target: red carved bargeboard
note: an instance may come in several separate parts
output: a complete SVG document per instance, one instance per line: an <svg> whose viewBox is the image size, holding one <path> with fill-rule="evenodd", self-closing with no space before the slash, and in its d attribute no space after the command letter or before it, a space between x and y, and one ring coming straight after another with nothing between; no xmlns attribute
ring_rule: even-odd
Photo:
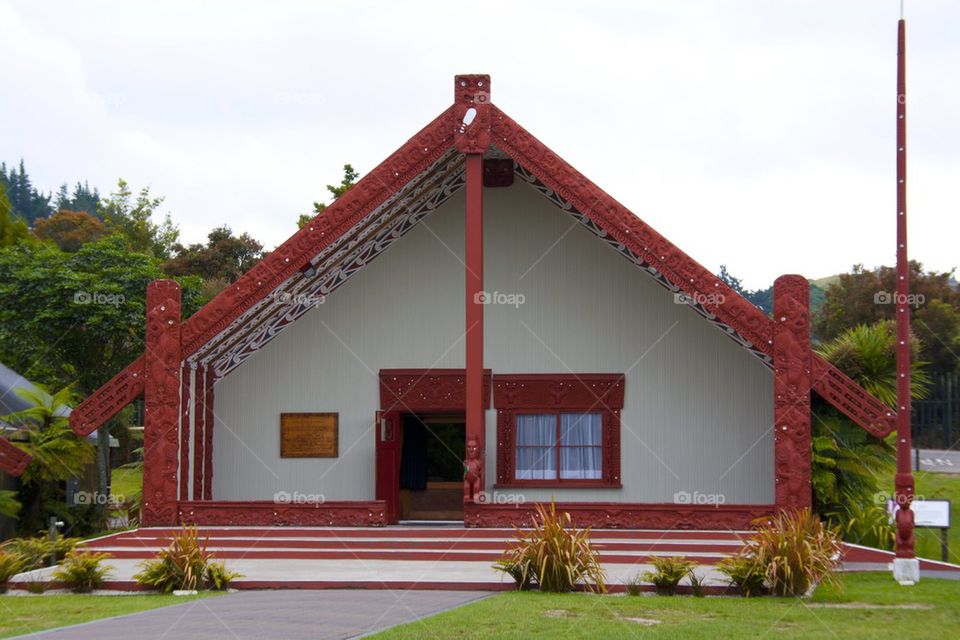
<svg viewBox="0 0 960 640"><path fill-rule="evenodd" d="M12 476L20 476L26 469L31 459L31 456L2 437L0 437L0 470Z"/></svg>
<svg viewBox="0 0 960 640"><path fill-rule="evenodd" d="M466 382L464 369L384 369L379 372L380 388L380 405L381 411L415 412L420 411L464 411L466 406ZM491 372L484 369L483 384L484 409L488 409L490 405Z"/></svg>
<svg viewBox="0 0 960 640"><path fill-rule="evenodd" d="M69 418L71 427L76 434L82 436L88 435L104 424L130 403L142 395L144 386L144 369L145 357L141 355L73 409Z"/></svg>
<svg viewBox="0 0 960 640"><path fill-rule="evenodd" d="M811 507L811 353L809 331L809 283L800 275L783 275L774 282L774 332L773 336L774 402L775 501L779 510Z"/></svg>
<svg viewBox="0 0 960 640"><path fill-rule="evenodd" d="M143 508L142 522L146 526L176 525L178 487L180 398L181 394L180 367L180 287L174 280L157 280L147 286L146 346L144 376L144 449Z"/></svg>
<svg viewBox="0 0 960 640"><path fill-rule="evenodd" d="M347 501L301 504L280 503L269 501L192 501L179 503L179 520L181 524L190 524L224 526L386 526L385 502L374 500L370 501Z"/></svg>
<svg viewBox="0 0 960 640"><path fill-rule="evenodd" d="M743 530L750 529L755 520L771 515L775 509L773 505L718 505L639 504L629 503L605 502L578 503L572 502L557 502L556 511L570 513L574 526L581 527L631 529L692 529ZM530 525L535 512L535 502L519 505L465 505L465 525L469 527L490 527L505 528Z"/></svg>

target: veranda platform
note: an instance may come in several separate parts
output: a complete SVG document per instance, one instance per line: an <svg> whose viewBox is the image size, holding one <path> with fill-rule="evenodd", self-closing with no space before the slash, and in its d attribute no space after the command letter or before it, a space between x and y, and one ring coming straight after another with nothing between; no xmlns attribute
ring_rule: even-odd
<svg viewBox="0 0 960 640"><path fill-rule="evenodd" d="M383 528L243 527L203 527L200 534L208 539L208 549L244 576L232 584L239 589L322 588L503 590L514 588L511 580L490 566L510 545L515 533L512 529L465 528L458 526L394 526ZM651 568L650 559L659 556L685 556L700 563L697 572L706 577L708 592L724 592L727 580L714 567L721 559L737 552L748 532L685 530L596 530L592 531L592 540L601 557L611 590L621 590L627 579ZM81 548L111 553L109 563L115 570L104 588L118 590L139 589L133 577L139 564L167 546L176 528L146 528L110 535L83 543ZM846 545L845 570L884 570L893 557L891 553L855 545ZM925 575L960 579L960 566L922 559L920 568ZM14 588L26 588L27 583L49 579L50 568L16 576L12 581Z"/></svg>

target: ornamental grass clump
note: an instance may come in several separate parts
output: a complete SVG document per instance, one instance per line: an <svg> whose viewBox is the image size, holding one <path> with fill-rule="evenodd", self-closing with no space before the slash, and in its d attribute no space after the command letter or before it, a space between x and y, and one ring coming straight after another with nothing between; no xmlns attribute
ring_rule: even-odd
<svg viewBox="0 0 960 640"><path fill-rule="evenodd" d="M12 553L21 557L24 563L23 571L29 571L47 566L52 557L55 563L63 560L76 545L79 540L78 538L59 538L54 542L44 537L34 538L15 538L4 543L3 548L6 552Z"/></svg>
<svg viewBox="0 0 960 640"><path fill-rule="evenodd" d="M659 595L674 595L679 582L690 573L699 564L684 557L655 557L650 560L655 570L642 573L643 580L654 584L656 591Z"/></svg>
<svg viewBox="0 0 960 640"><path fill-rule="evenodd" d="M728 576L733 584L739 587L743 595L754 595L764 590L775 595L799 597L807 595L818 583L825 582L837 587L836 573L842 561L842 544L837 534L808 509L781 512L762 523L737 555L720 562L717 568Z"/></svg>
<svg viewBox="0 0 960 640"><path fill-rule="evenodd" d="M226 590L231 582L242 574L227 570L223 562L214 562L214 554L207 549L208 542L207 538L201 539L197 526L184 526L180 532L173 537L169 546L158 554L154 559L145 561L140 566L142 570L133 577L139 582L163 593L178 591L195 591L203 589Z"/></svg>
<svg viewBox="0 0 960 640"><path fill-rule="evenodd" d="M25 570L25 562L23 557L18 554L0 549L0 594L4 593L8 590L10 578Z"/></svg>
<svg viewBox="0 0 960 640"><path fill-rule="evenodd" d="M52 573L52 577L65 585L75 593L89 593L101 586L108 575L113 571L111 567L102 565L103 561L111 557L109 553L70 551L57 569Z"/></svg>
<svg viewBox="0 0 960 640"><path fill-rule="evenodd" d="M536 585L542 592L568 592L579 586L588 591L605 592L605 576L596 550L592 548L590 540L590 529L574 529L569 513L556 513L555 505L551 503L549 507L537 503L532 530L517 529L515 546L507 550L502 558L494 564L494 568L509 574L521 589Z"/></svg>

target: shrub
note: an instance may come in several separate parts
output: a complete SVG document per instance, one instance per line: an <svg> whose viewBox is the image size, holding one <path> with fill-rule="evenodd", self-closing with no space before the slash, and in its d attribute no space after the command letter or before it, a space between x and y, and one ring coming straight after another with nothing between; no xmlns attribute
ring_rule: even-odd
<svg viewBox="0 0 960 640"><path fill-rule="evenodd" d="M63 583L75 593L88 593L100 587L107 576L112 572L112 568L102 566L102 562L111 556L105 553L70 551L60 565L52 574L53 578Z"/></svg>
<svg viewBox="0 0 960 640"><path fill-rule="evenodd" d="M207 539L200 540L198 528L185 526L172 540L169 546L153 559L141 562L142 571L134 576L138 582L152 587L162 592L171 592L175 590L196 590L202 587L207 566L213 556L207 549Z"/></svg>
<svg viewBox="0 0 960 640"><path fill-rule="evenodd" d="M75 538L58 538L54 544L47 538L37 537L35 538L14 538L4 544L4 549L21 557L24 562L24 571L34 570L46 566L52 554L55 562L63 560L66 556L76 545L79 539Z"/></svg>
<svg viewBox="0 0 960 640"><path fill-rule="evenodd" d="M552 502L548 508L541 504L537 504L532 529L528 531L517 529L516 546L508 550L493 567L511 575L520 587L536 583L540 590L551 592L569 592L579 585L589 591L606 592L605 575L601 566L598 554L591 546L589 528L580 530L573 528L570 515L566 513L558 514Z"/></svg>
<svg viewBox="0 0 960 640"><path fill-rule="evenodd" d="M781 512L759 525L757 531L748 539L738 555L721 562L718 566L745 595L756 593L757 581L774 595L801 597L819 582L826 582L839 587L835 574L841 563L842 544L836 533L808 509Z"/></svg>
<svg viewBox="0 0 960 640"><path fill-rule="evenodd" d="M625 579L625 587L627 595L632 596L638 596L642 594L644 580L642 575L638 574Z"/></svg>
<svg viewBox="0 0 960 640"><path fill-rule="evenodd" d="M654 567L654 571L643 572L643 579L654 584L658 595L673 595L681 579L689 574L698 563L688 560L684 557L654 557L651 561Z"/></svg>
<svg viewBox="0 0 960 640"><path fill-rule="evenodd" d="M185 526L172 540L169 546L153 559L140 563L141 571L134 576L138 582L165 593L177 590L197 590L205 588L215 590L224 590L228 588L231 581L242 576L238 573L228 570L223 562L215 562L213 553L207 551L207 538L201 540L198 529L194 527Z"/></svg>
<svg viewBox="0 0 960 640"><path fill-rule="evenodd" d="M205 573L205 584L208 589L216 591L224 591L228 589L231 582L236 579L242 577L242 574L227 569L225 563L221 561L219 562L211 562L207 565Z"/></svg>
<svg viewBox="0 0 960 640"><path fill-rule="evenodd" d="M5 593L9 585L9 579L24 570L24 559L19 555L15 553L0 550L0 593Z"/></svg>
<svg viewBox="0 0 960 640"><path fill-rule="evenodd" d="M692 570L688 573L688 580L694 597L705 597L705 588L706 576L701 576L697 574Z"/></svg>
<svg viewBox="0 0 960 640"><path fill-rule="evenodd" d="M26 582L26 588L28 593L36 595L42 594L46 591L47 583L41 579L34 579Z"/></svg>
<svg viewBox="0 0 960 640"><path fill-rule="evenodd" d="M888 513L885 507L875 503L864 504L851 500L843 505L834 509L826 514L828 521L835 526L842 539L855 544L859 544L886 550L892 550L895 542L895 526L891 521Z"/></svg>
<svg viewBox="0 0 960 640"><path fill-rule="evenodd" d="M716 569L727 576L731 584L738 589L741 595L745 597L757 596L765 593L764 585L765 579L764 571L753 555L741 551L739 554L725 558L716 564Z"/></svg>

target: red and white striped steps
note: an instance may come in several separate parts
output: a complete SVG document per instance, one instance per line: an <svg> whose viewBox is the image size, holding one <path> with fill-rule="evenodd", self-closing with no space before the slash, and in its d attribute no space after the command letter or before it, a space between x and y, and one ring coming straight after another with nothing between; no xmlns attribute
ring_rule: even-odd
<svg viewBox="0 0 960 640"><path fill-rule="evenodd" d="M466 589L500 590L513 588L512 580L490 567L514 541L514 529L478 529L458 527L400 526L381 528L247 527L202 527L200 533L217 559L226 561L229 568L244 574L232 585L240 589L279 588ZM699 563L697 572L706 577L711 590L721 591L727 580L713 568L718 561L737 552L748 532L669 530L596 530L591 531L592 543L599 552L611 588L621 588L625 581L650 568L650 559L657 556L684 556ZM109 553L114 571L104 588L129 590L139 588L133 577L142 561L155 557L179 530L172 528L148 528L114 534L83 543L82 548ZM847 544L846 570L883 570L893 557L891 553ZM960 575L960 566L921 560L921 570L930 575ZM14 578L14 583L34 581L49 569Z"/></svg>

